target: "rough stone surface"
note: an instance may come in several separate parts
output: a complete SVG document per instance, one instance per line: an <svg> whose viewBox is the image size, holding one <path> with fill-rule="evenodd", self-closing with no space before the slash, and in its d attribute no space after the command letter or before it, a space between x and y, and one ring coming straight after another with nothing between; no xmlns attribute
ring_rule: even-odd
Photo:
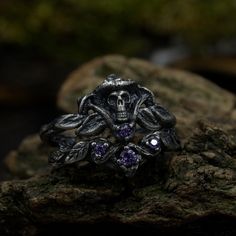
<svg viewBox="0 0 236 236"><path fill-rule="evenodd" d="M120 176L112 171L96 166L90 166L85 163L79 167L75 166L70 166L52 171L46 167L47 157L50 149L41 143L37 135L29 137L23 141L19 149L9 154L5 161L11 180L6 180L0 183L0 235L14 234L31 235L48 232L61 232L73 228L83 229L84 225L93 224L95 229L99 232L99 227L105 223L113 226L118 231L147 232L172 233L180 232L184 235L206 235L210 233L225 235L235 235L236 211L236 108L235 96L196 75L181 71L161 68L141 60L125 58L121 56L106 56L90 62L80 68L71 75L62 87L58 101L59 107L68 112L76 112L76 97L92 90L107 75L114 72L136 80L145 86L153 90L158 99L177 116L177 130L182 142L182 148L179 152L167 153L155 162L150 162L143 166L134 178L128 179ZM90 232L91 227L87 227L85 231Z"/></svg>

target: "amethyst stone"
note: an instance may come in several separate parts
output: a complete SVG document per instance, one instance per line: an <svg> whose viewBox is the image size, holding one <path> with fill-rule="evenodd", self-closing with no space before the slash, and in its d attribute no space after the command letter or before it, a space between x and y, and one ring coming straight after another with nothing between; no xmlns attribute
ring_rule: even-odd
<svg viewBox="0 0 236 236"><path fill-rule="evenodd" d="M133 166L136 166L139 162L140 158L138 154L136 152L129 148L127 148L123 150L120 155L119 159L117 160L118 164L127 168L129 168Z"/></svg>
<svg viewBox="0 0 236 236"><path fill-rule="evenodd" d="M125 138L131 136L131 135L133 132L133 128L128 124L124 124L120 126L117 132L117 135L122 138Z"/></svg>
<svg viewBox="0 0 236 236"><path fill-rule="evenodd" d="M109 145L107 144L109 143L103 143L99 142L101 143L94 143L92 144L93 148L93 151L96 156L104 156L106 153Z"/></svg>

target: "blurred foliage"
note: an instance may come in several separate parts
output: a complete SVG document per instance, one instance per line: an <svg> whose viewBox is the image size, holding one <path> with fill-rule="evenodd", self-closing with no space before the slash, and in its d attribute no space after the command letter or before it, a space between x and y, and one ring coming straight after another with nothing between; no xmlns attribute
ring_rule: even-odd
<svg viewBox="0 0 236 236"><path fill-rule="evenodd" d="M236 36L236 0L147 0L95 0L95 1L83 0L0 0L0 42L10 44L24 46L31 48L37 48L43 53L53 57L57 57L74 60L84 60L94 56L106 53L122 53L128 55L132 55L150 49L154 41L158 44L160 38L164 41L167 39L175 38L179 39L195 48L200 46L212 44L223 38L224 39L232 38Z"/></svg>

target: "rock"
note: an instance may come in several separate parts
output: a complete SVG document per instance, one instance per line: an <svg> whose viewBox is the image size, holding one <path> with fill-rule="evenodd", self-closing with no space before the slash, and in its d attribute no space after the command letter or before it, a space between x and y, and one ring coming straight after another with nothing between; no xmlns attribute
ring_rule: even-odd
<svg viewBox="0 0 236 236"><path fill-rule="evenodd" d="M143 166L134 178L127 179L109 170L102 167L85 164L79 167L74 165L52 171L46 168L46 161L50 149L41 143L37 136L30 137L23 142L18 151L12 153L7 157L5 162L12 175L17 179L2 182L0 186L0 232L4 235L13 233L27 235L35 235L39 233L60 232L66 232L70 229L85 229L88 234L95 230L104 232L104 223L114 226L112 232L145 232L174 233L179 232L185 234L201 235L209 233L229 232L224 235L234 235L236 231L234 226L236 221L236 153L235 96L198 76L187 72L157 67L147 62L137 59L130 59L120 56L106 56L92 61L80 68L71 75L62 87L58 100L59 107L68 112L76 112L76 98L90 91L103 80L107 74L116 72L123 76L134 79L143 85L153 90L163 104L169 108L177 117L177 130L182 142L182 151L167 153L154 162L150 162ZM207 229L203 222L208 222ZM91 224L95 227L85 227Z"/></svg>
<svg viewBox="0 0 236 236"><path fill-rule="evenodd" d="M213 56L209 56L207 57L190 57L185 59L179 60L171 64L173 66L176 68L198 72L202 74L206 74L213 81L223 87L235 93L236 91L236 58L232 56L233 57L227 56L216 56L218 57Z"/></svg>
<svg viewBox="0 0 236 236"><path fill-rule="evenodd" d="M82 66L71 74L62 87L59 93L58 100L58 106L68 112L77 112L76 98L92 91L94 87L101 83L104 78L109 74L114 72L126 78L131 78L143 85L151 89L160 102L170 109L176 116L178 121L177 128L183 139L187 134L192 133L196 123L201 119L216 121L222 126L228 124L225 120L231 119L235 120L235 96L232 94L220 88L216 85L194 74L183 71L159 67L142 60L134 58L129 59L122 56L106 56L94 60Z"/></svg>
<svg viewBox="0 0 236 236"><path fill-rule="evenodd" d="M14 151L16 150L10 152L5 160L5 164L7 167L12 176L16 176L21 179L24 179L33 176L37 172L44 172L45 168L47 165L47 158L50 152L50 148L43 145L38 135L36 134L25 138L20 145L17 151Z"/></svg>

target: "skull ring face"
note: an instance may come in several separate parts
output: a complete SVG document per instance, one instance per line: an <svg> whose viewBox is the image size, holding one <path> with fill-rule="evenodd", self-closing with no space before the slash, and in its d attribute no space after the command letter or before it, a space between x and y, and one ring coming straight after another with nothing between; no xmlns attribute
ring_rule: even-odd
<svg viewBox="0 0 236 236"><path fill-rule="evenodd" d="M60 166L66 164L70 164L84 160L93 163L100 164L104 164L109 167L124 171L126 176L133 176L139 166L148 161L151 157L158 158L163 150L174 150L179 148L179 142L174 129L175 123L175 117L166 109L158 103L155 102L153 93L146 88L139 85L135 82L131 80L124 80L114 75L109 75L106 80L91 93L82 97L78 102L79 108L79 112L75 114L68 114L60 117L42 128L40 135L42 139L50 144L58 147L54 154L50 156L49 161L52 165ZM74 130L75 136L68 135L68 130Z"/></svg>
<svg viewBox="0 0 236 236"><path fill-rule="evenodd" d="M119 122L123 122L128 120L129 118L129 114L128 110L130 107L130 95L128 91L124 90L121 90L117 91L111 92L109 96L107 101L111 109L115 114L115 119Z"/></svg>

